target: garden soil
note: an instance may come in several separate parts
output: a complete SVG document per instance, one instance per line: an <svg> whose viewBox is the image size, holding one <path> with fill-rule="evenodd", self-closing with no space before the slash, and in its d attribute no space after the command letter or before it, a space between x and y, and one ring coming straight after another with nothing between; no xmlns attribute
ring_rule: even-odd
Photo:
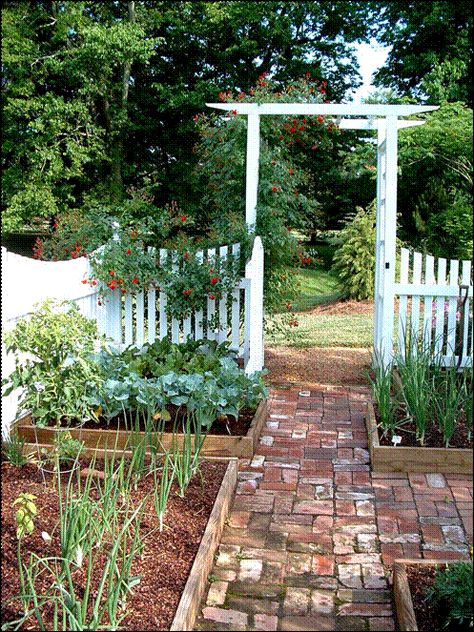
<svg viewBox="0 0 474 632"><path fill-rule="evenodd" d="M127 599L126 614L120 630L168 630L171 624L225 472L227 464L220 462L202 462L202 476L194 476L183 500L172 491L165 518L165 529L161 534L156 530L158 522L150 497L141 527L145 545L142 559L137 557L132 568L132 575L141 575L140 584ZM25 538L23 548L25 561L32 552L42 557L58 555L60 551L58 537L58 494L51 482L43 483L40 471L35 465L16 467L8 463L1 463L2 483L2 605L1 621L5 622L17 619L19 612L19 602L11 599L19 593L19 581L16 552L17 547L14 500L23 492L35 493L38 512L34 532ZM137 503L153 490L153 476L141 481L133 498ZM77 567L73 572L75 584L79 593L84 582L84 564L82 569ZM39 594L50 586L50 579L45 575L37 582ZM102 562L95 565L94 584L98 587ZM38 629L33 619L22 625L21 630ZM45 531L53 537L50 545L43 542L41 531ZM51 612L46 615L45 624L47 629L52 629Z"/></svg>

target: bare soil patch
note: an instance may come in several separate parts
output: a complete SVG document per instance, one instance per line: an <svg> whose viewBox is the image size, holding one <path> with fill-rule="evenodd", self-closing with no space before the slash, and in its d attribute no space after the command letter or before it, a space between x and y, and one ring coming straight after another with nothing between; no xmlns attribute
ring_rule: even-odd
<svg viewBox="0 0 474 632"><path fill-rule="evenodd" d="M342 301L323 303L315 306L309 310L304 311L305 314L311 314L315 315L319 314L330 315L372 315L374 311L374 301L365 301L346 300Z"/></svg>
<svg viewBox="0 0 474 632"><path fill-rule="evenodd" d="M285 346L273 346L265 348L265 365L269 372L267 378L270 383L300 383L309 385L314 384L354 385L362 384L367 385L366 371L368 370L370 361L370 353L368 349L346 348L341 347L325 348L307 348L301 349Z"/></svg>

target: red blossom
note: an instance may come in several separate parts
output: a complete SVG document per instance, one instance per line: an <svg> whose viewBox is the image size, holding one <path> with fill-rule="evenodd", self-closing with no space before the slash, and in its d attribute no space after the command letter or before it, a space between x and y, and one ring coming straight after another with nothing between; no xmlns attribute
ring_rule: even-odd
<svg viewBox="0 0 474 632"><path fill-rule="evenodd" d="M296 133L297 130L296 127L292 127L289 129L290 133Z"/></svg>
<svg viewBox="0 0 474 632"><path fill-rule="evenodd" d="M324 117L321 115L320 114L317 118L318 123L322 124L323 122L324 124Z"/></svg>
<svg viewBox="0 0 474 632"><path fill-rule="evenodd" d="M306 72L305 75L305 77L309 78L311 77L311 73L310 72Z"/></svg>
<svg viewBox="0 0 474 632"><path fill-rule="evenodd" d="M211 284L214 285L218 283L220 279L219 278L218 276L215 276L211 278Z"/></svg>
<svg viewBox="0 0 474 632"><path fill-rule="evenodd" d="M84 279L80 282L83 284L87 284L88 282L88 280L86 279Z"/></svg>
<svg viewBox="0 0 474 632"><path fill-rule="evenodd" d="M132 284L137 284L139 283L139 279L136 277L135 276L132 280Z"/></svg>
<svg viewBox="0 0 474 632"><path fill-rule="evenodd" d="M186 251L183 256L184 260L188 260L190 256L190 253Z"/></svg>
<svg viewBox="0 0 474 632"><path fill-rule="evenodd" d="M183 291L183 293L185 296L189 296L191 295L193 290L191 289L187 289Z"/></svg>
<svg viewBox="0 0 474 632"><path fill-rule="evenodd" d="M275 186L272 187L272 192L277 192L279 191L279 187Z"/></svg>
<svg viewBox="0 0 474 632"><path fill-rule="evenodd" d="M208 296L210 300L215 300L215 298L216 298L214 294L210 293L209 292Z"/></svg>
<svg viewBox="0 0 474 632"><path fill-rule="evenodd" d="M187 216L185 215L180 215L180 221L183 223L185 223L187 218Z"/></svg>
<svg viewBox="0 0 474 632"><path fill-rule="evenodd" d="M113 270L109 270L109 274L110 276L114 276L115 275L115 271Z"/></svg>
<svg viewBox="0 0 474 632"><path fill-rule="evenodd" d="M126 252L127 255L131 255L132 253L132 251L129 247Z"/></svg>

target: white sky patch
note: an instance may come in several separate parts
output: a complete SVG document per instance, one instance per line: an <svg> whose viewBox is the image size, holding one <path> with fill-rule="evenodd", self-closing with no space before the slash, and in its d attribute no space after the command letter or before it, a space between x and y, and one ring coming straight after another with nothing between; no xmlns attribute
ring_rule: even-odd
<svg viewBox="0 0 474 632"><path fill-rule="evenodd" d="M356 55L360 66L360 72L363 82L361 86L353 93L354 103L361 103L363 99L376 89L372 83L372 74L385 64L390 48L391 47L382 47L373 40L370 44L365 43L355 44Z"/></svg>

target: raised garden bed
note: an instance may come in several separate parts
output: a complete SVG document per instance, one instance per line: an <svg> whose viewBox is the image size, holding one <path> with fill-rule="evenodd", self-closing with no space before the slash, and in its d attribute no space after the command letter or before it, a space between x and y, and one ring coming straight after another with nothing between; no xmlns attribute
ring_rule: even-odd
<svg viewBox="0 0 474 632"><path fill-rule="evenodd" d="M201 464L203 479L195 475L183 499L171 493L165 519L166 529L161 533L156 532L156 517L152 507L146 509L146 518L140 527L145 545L143 554L134 561L133 574L141 576L141 581L130 593L126 605L127 615L119 628L126 630L192 630L223 528L237 480L237 460L212 459ZM58 555L60 548L54 528L58 520L58 501L57 490L43 481L41 474L35 465L16 467L8 463L2 463L2 575L4 579L2 593L2 622L17 618L19 603L9 599L18 594L19 586L16 552L16 531L14 499L25 490L37 496L38 513L34 532L25 539L24 550L44 556ZM134 495L134 500L138 502L149 492L153 477L143 479ZM46 545L41 536L42 530L52 535L52 541ZM28 620L20 629L34 629ZM77 569L77 582L81 582L82 570Z"/></svg>
<svg viewBox="0 0 474 632"><path fill-rule="evenodd" d="M394 597L398 624L400 632L411 631L429 631L441 629L446 615L446 610L426 599L426 592L434 583L436 569L447 564L452 564L454 560L419 560L399 559L394 561L393 570L393 581ZM443 629L461 631L471 629L466 624L464 628L458 624Z"/></svg>
<svg viewBox="0 0 474 632"><path fill-rule="evenodd" d="M473 450L468 448L451 448L417 446L413 447L382 445L380 439L374 407L371 402L368 402L366 421L369 448L372 470L378 472L393 473L397 472L412 473L430 473L434 472L458 474L471 474L473 467Z"/></svg>
<svg viewBox="0 0 474 632"><path fill-rule="evenodd" d="M260 402L250 423L246 434L239 435L219 434L209 434L206 438L201 453L204 456L234 457L247 458L253 457L261 430L268 416L267 401L265 400ZM124 450L131 432L118 429L96 428L70 428L71 437L85 443L84 447L93 449ZM19 437L29 443L38 443L52 446L54 441L55 428L40 428L33 425L30 416L26 416L16 422L16 427ZM168 449L171 445L173 436L171 432L164 432L161 440L164 448ZM182 446L182 435L177 435L177 444ZM134 439L138 440L144 433L139 433Z"/></svg>

